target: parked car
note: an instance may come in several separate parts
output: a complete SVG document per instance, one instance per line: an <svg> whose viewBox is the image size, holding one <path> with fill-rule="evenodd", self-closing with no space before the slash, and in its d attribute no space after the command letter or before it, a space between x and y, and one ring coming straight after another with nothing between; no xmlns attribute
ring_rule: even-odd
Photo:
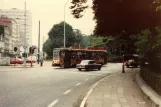
<svg viewBox="0 0 161 107"><path fill-rule="evenodd" d="M20 58L16 58L18 57L14 58L11 58L10 60L10 64L23 64L24 62L24 60Z"/></svg>
<svg viewBox="0 0 161 107"><path fill-rule="evenodd" d="M131 59L125 62L125 65L128 69L130 66L134 67L138 67L139 63L139 62L133 59Z"/></svg>
<svg viewBox="0 0 161 107"><path fill-rule="evenodd" d="M101 70L102 65L101 64L97 64L94 60L82 60L81 63L76 65L76 68L80 71L83 69L87 70L91 70L96 69Z"/></svg>

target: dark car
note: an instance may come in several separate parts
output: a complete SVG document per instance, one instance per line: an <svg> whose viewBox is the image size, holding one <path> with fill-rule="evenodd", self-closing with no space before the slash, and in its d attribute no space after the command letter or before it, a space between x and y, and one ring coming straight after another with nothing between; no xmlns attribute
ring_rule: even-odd
<svg viewBox="0 0 161 107"><path fill-rule="evenodd" d="M93 60L82 60L81 63L76 65L76 68L80 71L83 69L87 70L91 70L96 69L101 70L102 65L100 64L95 64L97 63Z"/></svg>
<svg viewBox="0 0 161 107"><path fill-rule="evenodd" d="M125 62L125 65L128 69L131 65L131 67L138 67L139 63L137 60L131 59Z"/></svg>

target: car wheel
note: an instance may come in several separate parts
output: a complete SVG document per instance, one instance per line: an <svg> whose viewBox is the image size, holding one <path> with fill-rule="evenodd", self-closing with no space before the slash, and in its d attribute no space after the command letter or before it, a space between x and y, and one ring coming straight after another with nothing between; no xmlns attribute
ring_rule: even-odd
<svg viewBox="0 0 161 107"><path fill-rule="evenodd" d="M65 68L67 67L63 64L62 63L61 68Z"/></svg>
<svg viewBox="0 0 161 107"><path fill-rule="evenodd" d="M83 70L79 68L78 70L80 71Z"/></svg>
<svg viewBox="0 0 161 107"><path fill-rule="evenodd" d="M101 68L98 68L98 70L101 70Z"/></svg>

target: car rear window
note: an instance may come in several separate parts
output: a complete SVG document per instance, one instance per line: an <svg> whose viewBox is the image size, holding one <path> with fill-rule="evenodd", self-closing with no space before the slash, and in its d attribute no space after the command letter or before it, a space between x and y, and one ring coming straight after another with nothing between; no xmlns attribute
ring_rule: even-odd
<svg viewBox="0 0 161 107"><path fill-rule="evenodd" d="M94 64L96 62L94 61L89 61L89 64Z"/></svg>

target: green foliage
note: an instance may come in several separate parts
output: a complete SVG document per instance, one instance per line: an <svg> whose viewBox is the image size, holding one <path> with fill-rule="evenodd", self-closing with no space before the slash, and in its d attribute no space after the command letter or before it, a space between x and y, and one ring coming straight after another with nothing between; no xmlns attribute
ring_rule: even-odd
<svg viewBox="0 0 161 107"><path fill-rule="evenodd" d="M48 34L49 36L48 40L43 44L43 51L46 52L49 57L51 57L53 54L53 49L56 48L60 48L64 46L64 22L62 22L58 24L55 24ZM65 22L66 28L66 47L75 46L73 45L78 46L80 43L80 45L84 43L83 37L80 31L78 30L75 31L77 32L74 32L72 26L66 23Z"/></svg>
<svg viewBox="0 0 161 107"><path fill-rule="evenodd" d="M145 56L146 53L150 51L151 51L152 47L151 44L152 46L152 40L151 36L152 38L151 33L149 30L150 29L145 29L147 30L142 30L140 34L136 36L138 36L137 40L138 39L137 43L136 41L137 52L139 52L141 57Z"/></svg>
<svg viewBox="0 0 161 107"><path fill-rule="evenodd" d="M97 35L103 36L114 35L118 36L118 35L124 33L122 32L126 32L128 34L136 34L140 32L140 30L148 28L151 30L154 30L154 27L160 25L161 13L161 11L156 11L159 7L161 4L160 0L92 0L93 5L92 10L93 8L94 18L96 21L96 25L94 33ZM72 14L77 18L82 17L83 10L84 10L88 7L86 3L87 3L87 0L72 0L71 4L72 3L73 4L72 9Z"/></svg>
<svg viewBox="0 0 161 107"><path fill-rule="evenodd" d="M49 37L53 43L54 47L53 45L54 48L59 48L64 46L64 22L62 22L60 23L53 26L53 27L48 34L49 36ZM68 47L73 46L76 40L76 37L73 31L73 30L72 26L66 23L65 22L66 26L66 47Z"/></svg>
<svg viewBox="0 0 161 107"><path fill-rule="evenodd" d="M87 1L88 0L72 0L72 2L70 3L74 4L70 7L72 10L72 14L73 14L75 18L81 18L83 16L82 12L87 8L89 7L86 5L85 5Z"/></svg>
<svg viewBox="0 0 161 107"><path fill-rule="evenodd" d="M91 36L90 40L91 42L91 46L106 46L106 43L107 45L110 41L114 40L114 38L110 36L106 37L95 36Z"/></svg>
<svg viewBox="0 0 161 107"><path fill-rule="evenodd" d="M103 37L91 36L91 46L96 46L105 45L105 42L102 41L106 38Z"/></svg>
<svg viewBox="0 0 161 107"><path fill-rule="evenodd" d="M122 62L122 56L110 55L108 59L108 62Z"/></svg>
<svg viewBox="0 0 161 107"><path fill-rule="evenodd" d="M146 57L147 53L156 53L156 52L161 45L161 29L157 27L156 28L156 35L154 36L152 36L151 31L148 29L140 31L142 32L135 37L137 37L137 41L135 45L136 45L137 49L137 50L143 58L145 55Z"/></svg>
<svg viewBox="0 0 161 107"><path fill-rule="evenodd" d="M75 36L75 41L74 46L78 46L82 44L83 40L83 37L80 30L76 29L74 32Z"/></svg>
<svg viewBox="0 0 161 107"><path fill-rule="evenodd" d="M141 60L142 63L143 61L143 65L141 66L143 66L146 59L149 63L149 68L153 70L154 72L158 72L159 71L160 73L160 55L161 39L161 29L157 27L156 26L156 31L155 36L153 35L152 37L152 34L149 29L143 30L142 29L141 33L137 35L137 40L136 45L138 53L139 52Z"/></svg>
<svg viewBox="0 0 161 107"><path fill-rule="evenodd" d="M90 46L90 36L82 36L81 46L88 47L86 46Z"/></svg>
<svg viewBox="0 0 161 107"><path fill-rule="evenodd" d="M48 56L52 56L53 54L53 44L51 40L51 39L48 38L43 45L43 50Z"/></svg>

